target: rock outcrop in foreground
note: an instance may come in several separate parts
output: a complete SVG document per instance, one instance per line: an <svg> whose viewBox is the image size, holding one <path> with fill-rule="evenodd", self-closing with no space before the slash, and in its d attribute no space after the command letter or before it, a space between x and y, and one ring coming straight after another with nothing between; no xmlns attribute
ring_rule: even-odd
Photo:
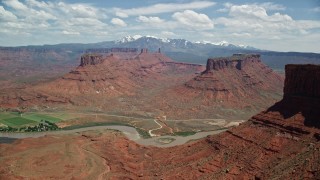
<svg viewBox="0 0 320 180"><path fill-rule="evenodd" d="M315 91L318 87L320 83L319 76L320 66L312 65L286 65L286 81L283 100L277 103L269 109L254 116L248 121L235 128L229 130L216 136L210 136L196 142L172 148L164 149L140 147L129 142L117 147L112 145L105 147L100 151L104 158L113 165L111 168L115 172L121 174L121 177L136 178L140 177L149 178L180 179L283 179L320 179L320 130L318 124L320 117L319 110L320 104L320 99ZM123 154L127 152L128 157L123 160L122 156L112 153L121 149ZM127 147L124 151L121 147ZM113 149L111 152L109 148Z"/></svg>
<svg viewBox="0 0 320 180"><path fill-rule="evenodd" d="M287 121L281 122L288 124L295 124L294 128L304 130L305 126L309 127L313 127L320 128L320 65L286 65L285 69L286 71L286 75L284 91L284 96L282 100L273 106L268 109L268 112L278 112Z"/></svg>
<svg viewBox="0 0 320 180"><path fill-rule="evenodd" d="M286 65L286 81L283 100L277 103L269 109L254 116L248 121L235 128L229 130L216 136L210 136L196 142L172 148L164 149L141 147L126 141L125 145L109 145L100 150L100 154L111 164L111 171L121 174L121 178L135 178L142 177L146 178L181 179L265 179L290 179L294 178L303 179L320 179L320 128L314 124L318 124L320 118L319 109L320 98L314 92L320 83L318 74L320 71L320 66L312 65ZM123 155L112 153L121 149L122 153L129 155L123 161ZM291 79L300 76L301 78Z"/></svg>
<svg viewBox="0 0 320 180"><path fill-rule="evenodd" d="M36 179L63 178L100 179L320 179L320 130L318 124L320 118L319 111L320 98L315 91L320 83L319 78L320 66L312 65L286 65L286 81L283 100L277 103L269 109L254 116L246 122L219 135L212 136L180 146L169 148L144 147L126 139L118 133L98 133L89 132L83 135L44 137L40 139L27 139L19 141L11 145L0 145L1 164L0 169L0 178L11 179L27 178Z"/></svg>

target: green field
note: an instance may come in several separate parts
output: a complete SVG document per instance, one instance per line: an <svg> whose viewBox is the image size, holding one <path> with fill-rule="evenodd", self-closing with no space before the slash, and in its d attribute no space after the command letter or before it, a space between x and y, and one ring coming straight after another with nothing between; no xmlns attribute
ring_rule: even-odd
<svg viewBox="0 0 320 180"><path fill-rule="evenodd" d="M61 119L54 117L42 114L27 114L23 116L24 118L39 122L42 120L46 120L50 122L55 123L61 121Z"/></svg>
<svg viewBox="0 0 320 180"><path fill-rule="evenodd" d="M19 114L14 112L10 113L0 113L0 121L4 119L12 118L15 117L19 116Z"/></svg>
<svg viewBox="0 0 320 180"><path fill-rule="evenodd" d="M34 113L25 113L20 115L18 112L2 112L4 113L0 113L0 123L11 127L20 127L32 125L37 125L41 120L45 120L54 123L61 121L61 119L59 118L44 114Z"/></svg>
<svg viewBox="0 0 320 180"><path fill-rule="evenodd" d="M12 118L4 119L0 121L1 123L11 127L19 127L27 125L34 125L38 124L38 122L28 119L21 117L14 117Z"/></svg>

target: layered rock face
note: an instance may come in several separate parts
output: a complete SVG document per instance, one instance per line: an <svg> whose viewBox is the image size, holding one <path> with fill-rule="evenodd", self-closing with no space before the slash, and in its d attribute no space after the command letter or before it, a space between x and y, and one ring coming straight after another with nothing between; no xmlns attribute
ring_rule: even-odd
<svg viewBox="0 0 320 180"><path fill-rule="evenodd" d="M231 57L227 58L220 58L208 59L206 67L206 70L203 72L204 74L209 72L225 69L225 68L242 70L246 65L246 64L261 63L260 55L258 54L247 54L249 55L243 54L235 54Z"/></svg>
<svg viewBox="0 0 320 180"><path fill-rule="evenodd" d="M319 126L315 128L300 122L306 122L308 117L300 113L306 109L313 111L318 111L320 99L315 96L310 99L310 95L320 82L317 76L304 76L313 82L302 94L299 90L300 103L292 103L297 96L288 94L287 87L295 87L301 90L300 86L304 86L299 82L290 78L296 76L299 71L292 71L292 65L288 65L286 73L285 99L276 104L267 110L260 113L254 116L248 121L238 126L216 136L211 136L193 143L166 149L160 148L143 147L127 142L123 144L115 143L100 150L101 155L109 162L111 170L116 174L121 175L121 178L133 178L194 179L292 179L292 177L298 177L304 179L320 179L320 131ZM318 73L318 66L304 66L296 65L295 69L303 69ZM293 106L296 108L291 117L287 117L282 113L285 111L290 111ZM320 114L314 114L313 124L320 119ZM121 154L113 153L121 150ZM100 147L96 143L95 147ZM124 154L127 154L124 159Z"/></svg>
<svg viewBox="0 0 320 180"><path fill-rule="evenodd" d="M280 116L287 120L280 123L287 123L294 122L298 129L304 128L305 126L312 127L320 128L320 119L319 121L320 113L319 109L320 105L320 65L286 65L285 69L286 71L286 75L284 91L284 96L282 100L273 106L268 109L268 112L278 112Z"/></svg>
<svg viewBox="0 0 320 180"><path fill-rule="evenodd" d="M312 98L310 95L320 82L317 76L304 76L314 83L305 89L300 86L302 81L292 79L301 68L318 74L318 66L296 66L292 71L292 65L288 65L284 99L269 109L254 116L248 121L221 134L209 136L203 139L178 146L167 148L145 147L128 140L118 132L104 133L91 131L82 135L50 136L42 137L41 140L29 138L10 145L0 145L1 155L0 178L12 179L27 178L36 179L61 178L65 177L70 178L135 179L320 179L320 128L302 124L309 118L300 112L306 109L313 111L318 111L320 98L315 94ZM294 87L300 91L298 96L291 90L287 87ZM320 114L314 114L313 122L319 121ZM25 174L33 169L38 169L37 173ZM287 118L283 112L291 112L292 116ZM297 103L293 103L297 97L300 99ZM70 157L70 149L75 153ZM83 173L79 173L82 169L88 169ZM296 111L292 111L291 107L295 107ZM50 169L49 173L45 169Z"/></svg>
<svg viewBox="0 0 320 180"><path fill-rule="evenodd" d="M81 59L80 66L93 65L101 64L103 61L104 60L102 55L98 54L86 54L82 56L81 55Z"/></svg>
<svg viewBox="0 0 320 180"><path fill-rule="evenodd" d="M319 98L320 96L320 65L286 65L285 69L286 73L285 86L284 91L284 95L285 97L290 96L301 96L315 98Z"/></svg>
<svg viewBox="0 0 320 180"><path fill-rule="evenodd" d="M62 104L71 104L70 108L99 107L105 111L134 114L140 112L147 114L148 112L174 119L204 119L209 118L246 119L268 107L281 98L282 88L282 77L273 72L270 68L261 63L257 55L243 55L230 57L220 63L209 60L206 70L204 65L176 62L160 52L149 52L144 48L140 54L133 50L127 49L116 49L112 53L100 55L94 53L86 54L81 57L80 65L60 78L53 81L39 84L20 91L16 93L7 92L0 92L0 107L33 106L46 105L45 98L39 98L38 94L42 94L46 97L56 97L61 100ZM24 101L20 97L26 93L31 97ZM58 106L60 106L60 101L50 101ZM114 52L116 51L130 51L128 52Z"/></svg>
<svg viewBox="0 0 320 180"><path fill-rule="evenodd" d="M261 95L261 93L276 92L281 92L283 85L283 77L278 74L274 72L267 66L261 62L260 55L252 54L236 54L231 57L208 59L207 63L206 70L192 80L186 83L186 87L193 89L200 89L206 91L210 97L220 100L228 101L228 100L254 97L259 98Z"/></svg>

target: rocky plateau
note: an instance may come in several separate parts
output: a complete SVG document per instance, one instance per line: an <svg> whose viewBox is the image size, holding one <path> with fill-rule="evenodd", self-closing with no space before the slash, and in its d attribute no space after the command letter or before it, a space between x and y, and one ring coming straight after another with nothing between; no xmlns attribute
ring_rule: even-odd
<svg viewBox="0 0 320 180"><path fill-rule="evenodd" d="M0 94L0 107L7 109L21 108L27 110L35 107L58 107L76 110L95 110L121 114L125 113L134 114L141 111L143 116L161 116L165 115L171 118L181 119L200 118L233 118L238 117L247 118L278 101L281 97L284 78L262 63L259 55L236 54L230 57L225 58L209 59L206 67L198 64L176 62L163 54L160 49L156 52L148 52L148 49L143 49L139 52L135 49L113 49L101 50L93 49L88 53L83 55L80 60L80 65L56 80L45 82L19 89L9 88L3 90ZM239 117L240 110L243 114Z"/></svg>
<svg viewBox="0 0 320 180"><path fill-rule="evenodd" d="M49 136L36 139L31 138L17 141L12 144L0 144L0 153L1 157L0 177L7 179L21 179L25 178L38 179L56 178L67 179L82 179L86 178L103 179L320 179L320 138L319 119L320 115L318 110L320 106L319 87L319 79L320 65L287 65L283 99L264 111L255 115L245 122L220 134L211 136L179 146L167 148L158 148L150 146L142 146L129 140L118 132L91 132L66 136Z"/></svg>

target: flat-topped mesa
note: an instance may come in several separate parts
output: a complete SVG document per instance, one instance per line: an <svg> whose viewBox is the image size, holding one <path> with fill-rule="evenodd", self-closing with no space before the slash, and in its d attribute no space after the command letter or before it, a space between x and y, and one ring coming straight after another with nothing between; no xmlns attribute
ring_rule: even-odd
<svg viewBox="0 0 320 180"><path fill-rule="evenodd" d="M143 48L142 50L141 48L141 54L144 53L148 53L148 49L147 48Z"/></svg>
<svg viewBox="0 0 320 180"><path fill-rule="evenodd" d="M284 96L285 98L295 96L303 97L320 98L320 65L313 65L309 64L305 65L296 65L290 64L285 66L285 72L286 74L284 90Z"/></svg>
<svg viewBox="0 0 320 180"><path fill-rule="evenodd" d="M80 66L93 65L100 64L104 61L103 56L104 55L98 54L85 54L81 56L81 61Z"/></svg>
<svg viewBox="0 0 320 180"><path fill-rule="evenodd" d="M229 57L223 57L208 59L206 69L204 73L211 72L209 71L219 70L227 68L232 68L240 70L242 70L248 63L261 62L260 55L258 54L233 54L233 56Z"/></svg>

